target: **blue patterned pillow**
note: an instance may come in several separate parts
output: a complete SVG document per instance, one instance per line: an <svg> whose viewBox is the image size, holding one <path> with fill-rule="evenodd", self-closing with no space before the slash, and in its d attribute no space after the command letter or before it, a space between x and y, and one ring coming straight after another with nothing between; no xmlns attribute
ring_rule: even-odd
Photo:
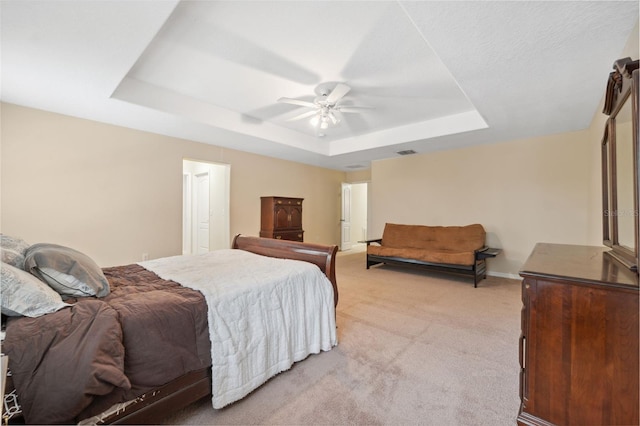
<svg viewBox="0 0 640 426"><path fill-rule="evenodd" d="M43 282L36 277L22 270L3 262L1 266L0 288L1 310L2 314L9 316L20 316L37 317L54 312L69 305L63 302L61 296Z"/></svg>
<svg viewBox="0 0 640 426"><path fill-rule="evenodd" d="M24 269L25 253L29 246L25 241L19 238L9 236L4 234L0 234L0 244L2 251L2 256L1 258L2 262L12 265L20 269Z"/></svg>

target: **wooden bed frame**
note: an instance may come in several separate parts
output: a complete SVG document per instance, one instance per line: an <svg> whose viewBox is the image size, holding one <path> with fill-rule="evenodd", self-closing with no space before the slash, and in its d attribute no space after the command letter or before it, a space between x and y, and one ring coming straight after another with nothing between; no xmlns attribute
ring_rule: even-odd
<svg viewBox="0 0 640 426"><path fill-rule="evenodd" d="M180 377L157 389L147 392L139 397L133 402L120 410L101 419L97 424L157 424L170 414L203 398L211 395L211 368L205 368ZM335 271L336 245L328 246L308 243L235 235L232 245L232 249L239 249L270 257L291 259L309 262L317 265L331 281L334 291L334 302L337 307L338 293Z"/></svg>

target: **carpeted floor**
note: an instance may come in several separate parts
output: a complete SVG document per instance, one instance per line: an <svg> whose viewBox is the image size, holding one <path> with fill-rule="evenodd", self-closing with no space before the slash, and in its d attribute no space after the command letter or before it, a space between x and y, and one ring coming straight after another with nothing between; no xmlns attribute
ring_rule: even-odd
<svg viewBox="0 0 640 426"><path fill-rule="evenodd" d="M313 355L272 379L244 399L221 410L213 410L210 400L206 399L183 410L168 419L166 424L244 424L343 424L374 425L378 424L465 425L514 425L518 407L518 340L520 333L520 281L488 276L475 290L470 278L385 266L365 270L365 253L340 253L337 259L337 274L340 297L337 313L339 345L331 351Z"/></svg>

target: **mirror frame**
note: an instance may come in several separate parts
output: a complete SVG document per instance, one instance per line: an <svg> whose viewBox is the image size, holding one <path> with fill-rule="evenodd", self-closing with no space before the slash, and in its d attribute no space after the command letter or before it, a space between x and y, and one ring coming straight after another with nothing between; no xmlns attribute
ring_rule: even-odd
<svg viewBox="0 0 640 426"><path fill-rule="evenodd" d="M605 97L604 113L610 116L606 124L602 142L602 158L603 244L612 248L606 253L637 273L640 262L640 253L639 244L640 240L639 213L639 190L640 186L638 169L639 159L639 136L638 117L639 79L638 60L633 61L629 58L623 58L614 63L614 70L609 76ZM633 195L634 239L635 243L633 249L627 247L620 244L618 222L619 213L617 209L618 201L616 163L616 116L627 101L631 103L632 116L633 178Z"/></svg>

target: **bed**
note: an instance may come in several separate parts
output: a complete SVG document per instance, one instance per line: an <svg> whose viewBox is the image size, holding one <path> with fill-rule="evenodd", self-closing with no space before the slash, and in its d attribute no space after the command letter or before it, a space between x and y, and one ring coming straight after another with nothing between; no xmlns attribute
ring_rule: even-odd
<svg viewBox="0 0 640 426"><path fill-rule="evenodd" d="M213 408L220 408L242 398L271 377L310 355L331 349L337 342L335 335L335 308L339 299L334 266L337 247L237 235L230 248L205 258L208 265L191 263L199 256L183 256L102 269L110 285L110 293L103 297L79 297L65 300L70 306L37 318L9 317L2 351L9 356L9 367L26 423L146 424L159 422L169 413L207 396L212 397ZM288 270L302 278L277 278L278 273ZM198 282L204 275L211 278L204 284ZM231 281L226 273L239 276Z"/></svg>

